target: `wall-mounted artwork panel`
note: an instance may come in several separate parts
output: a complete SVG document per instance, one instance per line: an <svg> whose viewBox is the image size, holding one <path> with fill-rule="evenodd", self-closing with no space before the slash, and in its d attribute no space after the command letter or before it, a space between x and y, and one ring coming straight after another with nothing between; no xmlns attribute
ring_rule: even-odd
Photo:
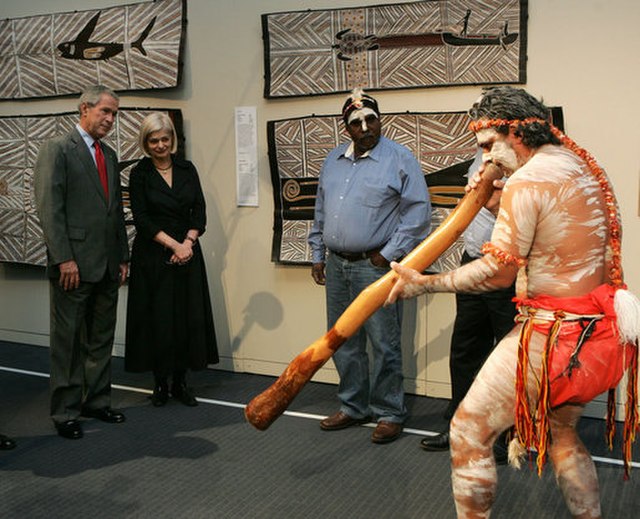
<svg viewBox="0 0 640 519"><path fill-rule="evenodd" d="M33 173L39 147L45 140L68 132L74 127L78 119L78 114L70 112L40 116L0 117L0 261L45 266L46 262L46 250L36 208L33 187ZM180 110L120 108L115 126L111 133L104 139L118 154L127 228L130 244L135 234L128 196L128 183L131 167L143 156L138 146L138 133L141 121L152 111L161 111L167 113L173 121L181 144L178 154L183 155L184 143L182 116Z"/></svg>
<svg viewBox="0 0 640 519"><path fill-rule="evenodd" d="M59 96L80 93L87 84L104 84L117 91L147 90L174 87L179 84L181 71L181 56L186 18L186 0L157 0L97 10L69 12L0 20L0 99L17 99Z"/></svg>
<svg viewBox="0 0 640 519"><path fill-rule="evenodd" d="M270 98L328 94L347 91L357 86L375 90L462 85L524 83L526 78L527 0L485 0L478 2L459 0L424 0L419 2L366 6L358 8L285 12L262 15L265 73L264 97Z"/></svg>

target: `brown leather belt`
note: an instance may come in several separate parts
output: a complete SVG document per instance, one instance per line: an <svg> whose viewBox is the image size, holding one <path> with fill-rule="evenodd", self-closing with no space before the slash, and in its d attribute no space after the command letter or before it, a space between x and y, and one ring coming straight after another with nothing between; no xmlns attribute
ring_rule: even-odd
<svg viewBox="0 0 640 519"><path fill-rule="evenodd" d="M367 259L371 257L380 252L380 248L368 251L356 253L350 252L341 252L330 250L330 253L335 254L335 255L348 261L357 261Z"/></svg>

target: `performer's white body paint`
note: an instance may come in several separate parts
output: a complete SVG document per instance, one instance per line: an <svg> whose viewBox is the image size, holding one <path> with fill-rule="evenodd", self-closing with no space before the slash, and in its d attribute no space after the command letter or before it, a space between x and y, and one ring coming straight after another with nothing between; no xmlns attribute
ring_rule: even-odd
<svg viewBox="0 0 640 519"><path fill-rule="evenodd" d="M525 296L532 297L543 294L559 297L582 296L608 280L607 260L607 218L601 189L584 162L564 147L545 145L535 150L521 148L515 154L512 134L505 138L492 129L477 132L478 143L485 148L485 158L501 165L510 177L503 191L500 208L491 243L499 250L516 259L526 259L528 281ZM453 418L450 430L453 493L459 518L489 518L498 478L491 446L498 435L514 424L515 392L519 324L494 349ZM551 438L548 452L559 487L573 517L594 519L600 517L599 491L596 473L592 460L576 433L575 426L583 410L580 405L566 405L553 409L550 416ZM406 276L402 297L411 297L426 292L482 292L509 286L516 278L518 266L498 261L494 255L488 254L449 273L424 276L400 266L398 272ZM541 354L546 336L534 330L530 345L529 394L535 405L538 392L536 377L540 370Z"/></svg>

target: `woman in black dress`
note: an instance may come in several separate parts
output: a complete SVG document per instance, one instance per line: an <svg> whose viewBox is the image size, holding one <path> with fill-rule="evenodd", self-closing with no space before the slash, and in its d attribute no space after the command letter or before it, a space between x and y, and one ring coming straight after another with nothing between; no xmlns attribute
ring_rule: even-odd
<svg viewBox="0 0 640 519"><path fill-rule="evenodd" d="M131 205L136 231L132 252L128 298L126 332L125 369L134 372L153 371L155 380L152 402L155 406L165 405L169 397L168 378L172 376L171 395L186 405L195 406L198 402L187 387L185 377L187 369L198 370L219 362L204 260L198 238L205 232L206 216L205 201L196 169L192 163L173 156L177 148L177 135L170 119L165 113L153 113L144 119L140 128L139 143L146 157L132 169L129 186Z"/></svg>

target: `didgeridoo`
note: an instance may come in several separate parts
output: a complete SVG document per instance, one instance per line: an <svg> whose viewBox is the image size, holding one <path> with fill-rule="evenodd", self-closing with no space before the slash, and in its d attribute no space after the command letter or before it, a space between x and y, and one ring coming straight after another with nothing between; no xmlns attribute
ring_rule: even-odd
<svg viewBox="0 0 640 519"><path fill-rule="evenodd" d="M266 390L252 399L245 409L245 417L256 429L265 430L282 414L305 385L313 376L331 357L336 350L362 326L369 317L383 305L399 276L392 270L363 290L338 319L332 328L323 336L314 342L295 358L291 362L279 378ZM400 263L421 272L431 265L439 256L459 238L481 208L486 204L494 190L492 181L503 178L499 168L492 164L487 164L477 187L466 194L457 206L435 231L431 234L404 258Z"/></svg>

